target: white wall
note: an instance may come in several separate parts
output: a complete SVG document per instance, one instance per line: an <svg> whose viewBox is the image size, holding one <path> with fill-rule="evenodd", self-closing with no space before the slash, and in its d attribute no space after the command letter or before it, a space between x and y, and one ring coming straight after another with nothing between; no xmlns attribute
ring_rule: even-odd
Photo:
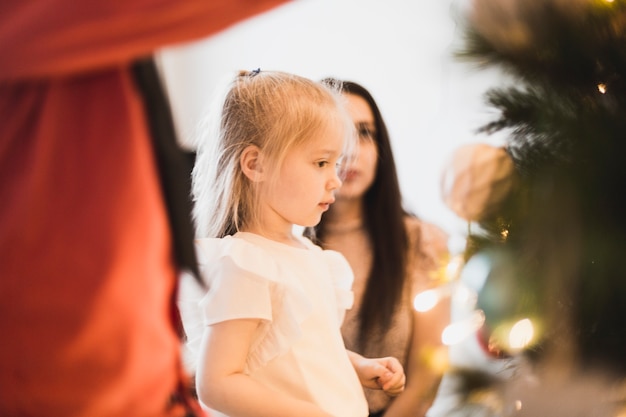
<svg viewBox="0 0 626 417"><path fill-rule="evenodd" d="M482 93L499 78L495 73L470 71L451 56L460 36L453 17L461 0L298 0L238 24L208 39L163 51L161 63L170 94L178 128L183 139L188 136L205 110L215 84L229 72L241 69L282 70L316 79L331 76L357 81L369 89L378 103L389 127L401 184L407 207L424 219L435 223L452 234L465 234L466 223L455 216L442 202L439 184L442 169L451 151L461 144L472 141L495 142L495 138L477 137L473 132L489 115L482 103Z"/></svg>

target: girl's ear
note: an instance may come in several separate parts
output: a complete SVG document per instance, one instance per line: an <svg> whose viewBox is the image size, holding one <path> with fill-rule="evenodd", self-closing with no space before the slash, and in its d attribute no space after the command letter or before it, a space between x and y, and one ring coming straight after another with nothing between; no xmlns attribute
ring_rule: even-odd
<svg viewBox="0 0 626 417"><path fill-rule="evenodd" d="M245 176L253 182L260 182L264 180L264 173L262 165L262 155L260 149L255 145L250 145L245 148L240 157L240 166Z"/></svg>

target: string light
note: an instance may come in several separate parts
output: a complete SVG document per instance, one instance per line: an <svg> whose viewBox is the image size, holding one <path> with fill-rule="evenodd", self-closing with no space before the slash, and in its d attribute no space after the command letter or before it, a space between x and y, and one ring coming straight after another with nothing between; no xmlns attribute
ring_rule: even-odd
<svg viewBox="0 0 626 417"><path fill-rule="evenodd" d="M602 83L599 83L597 87L600 93L605 94L607 90L606 88L606 84ZM608 1L610 0L606 0Z"/></svg>
<svg viewBox="0 0 626 417"><path fill-rule="evenodd" d="M463 255L456 255L451 258L446 267L446 273L449 281L456 281L460 275L460 274L465 262Z"/></svg>
<svg viewBox="0 0 626 417"><path fill-rule="evenodd" d="M448 346L459 344L468 337L476 333L477 330L484 324L485 318L484 313L480 310L476 310L470 317L450 324L446 327L442 333L442 343Z"/></svg>
<svg viewBox="0 0 626 417"><path fill-rule="evenodd" d="M427 290L420 293L415 297L413 305L416 311L421 312L425 312L431 310L439 302L440 298L440 289L430 289L432 290Z"/></svg>
<svg viewBox="0 0 626 417"><path fill-rule="evenodd" d="M427 312L437 305L439 301L445 297L449 297L455 289L458 284L451 282L446 284L437 286L437 287L420 292L414 297L413 305L416 311L421 312Z"/></svg>
<svg viewBox="0 0 626 417"><path fill-rule="evenodd" d="M518 351L523 349L529 345L533 339L534 335L534 327L530 319L526 318L515 323L512 327L509 333L509 345L512 351Z"/></svg>
<svg viewBox="0 0 626 417"><path fill-rule="evenodd" d="M461 255L457 255L450 258L447 264L444 265L442 269L442 274L446 277L436 280L440 283L437 287L420 292L414 297L413 305L416 311L421 312L427 312L436 306L442 298L450 296L457 284L456 282L464 263L463 257Z"/></svg>
<svg viewBox="0 0 626 417"><path fill-rule="evenodd" d="M477 293L473 290L462 284L458 285L454 292L452 299L452 304L466 311L472 310L476 307L477 301Z"/></svg>

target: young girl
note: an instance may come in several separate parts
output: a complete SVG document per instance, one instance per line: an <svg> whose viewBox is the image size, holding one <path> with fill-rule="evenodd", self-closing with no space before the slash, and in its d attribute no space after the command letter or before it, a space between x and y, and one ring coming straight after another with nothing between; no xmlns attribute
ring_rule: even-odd
<svg viewBox="0 0 626 417"><path fill-rule="evenodd" d="M336 169L354 132L339 93L328 86L288 73L257 71L240 73L230 85L217 116L216 126L198 146L197 162L193 172L194 212L199 238L197 244L201 273L209 291L194 299L193 290L184 286L181 295L181 312L191 351L195 353L196 386L199 399L217 415L239 416L298 417L312 416L365 417L369 413L362 386L381 389L393 395L402 392L405 373L396 358L369 359L345 350L340 331L344 311L352 304L351 284L353 276L347 261L337 252L323 250L306 239L293 233L294 225L313 227L334 200L334 193L341 184ZM211 149L205 148L211 140L215 146Z"/></svg>

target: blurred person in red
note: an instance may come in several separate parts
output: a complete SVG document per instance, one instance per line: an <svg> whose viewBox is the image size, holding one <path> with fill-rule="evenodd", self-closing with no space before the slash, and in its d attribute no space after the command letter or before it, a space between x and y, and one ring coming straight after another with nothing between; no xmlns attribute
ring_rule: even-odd
<svg viewBox="0 0 626 417"><path fill-rule="evenodd" d="M187 159L177 145L169 106L151 56L160 47L213 34L245 18L272 8L285 0L238 1L160 0L114 1L41 1L3 0L0 7L0 237L0 416L177 416L202 414L187 388L187 381L180 364L180 338L175 301L179 271L196 269L189 212Z"/></svg>

